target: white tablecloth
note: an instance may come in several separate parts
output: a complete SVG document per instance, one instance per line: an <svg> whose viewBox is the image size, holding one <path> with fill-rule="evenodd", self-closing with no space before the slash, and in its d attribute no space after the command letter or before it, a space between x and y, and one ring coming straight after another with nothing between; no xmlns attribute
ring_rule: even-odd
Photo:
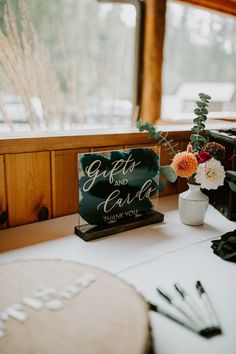
<svg viewBox="0 0 236 354"><path fill-rule="evenodd" d="M155 302L161 303L161 299L156 294L155 290L156 286L161 286L173 293L173 282L178 281L193 294L195 281L200 279L205 286L216 308L221 321L224 334L210 339L204 339L173 323L157 314L151 314L151 319L155 343L155 349L158 354L170 354L174 353L189 354L235 354L236 316L236 264L224 261L212 253L210 240L236 228L236 223L229 221L210 205L208 210L205 225L198 227L187 226L180 223L177 208L177 196L160 198L160 211L164 212L165 222L161 224L151 225L86 243L73 234L73 229L77 222L77 215L64 217L64 223L68 222L68 236L63 238L5 253L0 255L0 262L6 262L18 259L33 258L52 258L74 260L99 267L117 274L136 286L146 298ZM43 229L53 227L56 219L50 221L24 226L10 230L5 230L0 232L9 233L29 234L33 232L43 232Z"/></svg>

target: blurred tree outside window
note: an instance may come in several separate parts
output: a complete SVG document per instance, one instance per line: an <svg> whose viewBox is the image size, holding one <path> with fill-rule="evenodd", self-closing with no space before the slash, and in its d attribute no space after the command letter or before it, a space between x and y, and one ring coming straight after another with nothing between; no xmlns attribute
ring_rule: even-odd
<svg viewBox="0 0 236 354"><path fill-rule="evenodd" d="M212 98L209 109L210 111L209 117L226 118L236 118L236 72L235 68L236 58L236 21L235 17L189 5L181 4L173 1L168 1L167 8L166 28L164 58L163 81L162 118L172 120L192 119L194 104L199 92L204 92L210 95Z"/></svg>
<svg viewBox="0 0 236 354"><path fill-rule="evenodd" d="M41 0L0 0L0 132L9 131L19 131L94 128L122 126L131 126L132 121L134 90L134 70L136 11L134 6L130 4L106 4L100 3L96 0L59 0L55 1Z"/></svg>

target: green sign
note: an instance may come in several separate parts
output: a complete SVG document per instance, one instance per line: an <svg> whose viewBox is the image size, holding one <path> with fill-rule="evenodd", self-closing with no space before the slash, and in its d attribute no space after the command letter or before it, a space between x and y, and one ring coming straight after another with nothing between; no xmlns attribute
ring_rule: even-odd
<svg viewBox="0 0 236 354"><path fill-rule="evenodd" d="M121 226L134 221L143 220L153 214L159 186L159 172L160 168L159 161L159 156L154 150L154 148L135 148L137 149L122 150L94 153L78 154L79 172L79 214L83 221L80 225L85 224L93 226L99 226L100 230L112 227Z"/></svg>

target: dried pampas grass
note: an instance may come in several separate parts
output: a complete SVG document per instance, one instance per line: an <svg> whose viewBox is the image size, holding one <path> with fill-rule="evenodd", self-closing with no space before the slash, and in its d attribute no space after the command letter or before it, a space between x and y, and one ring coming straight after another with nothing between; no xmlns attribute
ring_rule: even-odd
<svg viewBox="0 0 236 354"><path fill-rule="evenodd" d="M29 122L31 129L52 129L56 127L63 129L64 125L65 116L63 100L63 95L60 88L59 81L51 62L50 54L41 41L37 32L29 18L26 7L23 0L19 0L18 6L20 17L20 22L18 26L10 1L11 0L7 0L4 13L5 32L0 30L0 80L5 92L11 95L16 95L21 97L26 113L26 120ZM0 113L6 123L13 131L13 125L11 121L11 117L7 116L4 104L0 101ZM35 97L41 109L37 109L34 103Z"/></svg>

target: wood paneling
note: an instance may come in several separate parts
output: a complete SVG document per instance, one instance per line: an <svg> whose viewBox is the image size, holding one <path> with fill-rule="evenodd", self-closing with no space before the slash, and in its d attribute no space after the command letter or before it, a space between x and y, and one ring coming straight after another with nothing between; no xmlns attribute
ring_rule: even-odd
<svg viewBox="0 0 236 354"><path fill-rule="evenodd" d="M6 180L7 196L9 216L9 225L12 226L20 225L52 217L51 216L51 189L50 156L50 152L34 152L36 153L14 154L7 154L5 158L6 168Z"/></svg>
<svg viewBox="0 0 236 354"><path fill-rule="evenodd" d="M166 5L166 0L158 1L160 0L144 0L145 8L144 42L143 59L143 73L142 80L141 103L140 117L144 120L154 123L160 118L162 91L162 74L163 50L165 27Z"/></svg>
<svg viewBox="0 0 236 354"><path fill-rule="evenodd" d="M88 149L75 149L71 150L53 151L51 154L51 163L52 185L52 216L55 217L76 213L78 210L78 166L77 157L78 153L88 152Z"/></svg>
<svg viewBox="0 0 236 354"><path fill-rule="evenodd" d="M1 154L0 157L0 229L2 229L6 227L7 223L7 215L6 196L5 179L4 162L4 158Z"/></svg>
<svg viewBox="0 0 236 354"><path fill-rule="evenodd" d="M150 142L149 144L133 144L127 145L124 147L125 149L138 148L146 147L150 147L154 146L154 144Z"/></svg>
<svg viewBox="0 0 236 354"><path fill-rule="evenodd" d="M69 145L62 136L55 138L51 136L44 138L45 145L41 146L42 138L29 138L30 143L30 149L43 149L39 152L35 151L34 152L18 153L17 141L21 141L20 145L23 149L24 144L27 150L28 139L18 138L9 141L9 144L4 146L5 152L11 150L15 152L11 154L0 155L0 174L2 202L2 208L6 208L6 204L8 204L9 219L9 226L20 225L36 221L40 218L53 217L61 216L76 213L78 209L78 184L77 161L77 153L80 152L96 151L155 146L155 140L148 138L147 133L131 133L112 135L107 139L107 135L102 135L97 139L93 139L93 136L88 136L84 139L80 140L81 136L72 136L70 143L73 147L71 150L64 147ZM185 148L190 135L190 131L173 131L169 126L168 138L180 143L181 149ZM176 193L182 190L184 181L182 180L178 185L167 183L167 186L160 196ZM161 148L161 164L164 165L170 163L170 157L165 149ZM50 151L43 151L47 145ZM162 130L166 132L166 129L161 126ZM5 171L4 168L4 157L5 159ZM57 148L61 145L61 149Z"/></svg>
<svg viewBox="0 0 236 354"><path fill-rule="evenodd" d="M178 0L179 2L183 2L187 4L190 4L203 7L225 13L230 14L236 16L236 1L234 0L213 0L215 1L209 0Z"/></svg>
<svg viewBox="0 0 236 354"><path fill-rule="evenodd" d="M101 147L94 147L89 150L92 152L97 152L104 151L115 150L119 150L125 148L121 145L115 145L117 146Z"/></svg>

